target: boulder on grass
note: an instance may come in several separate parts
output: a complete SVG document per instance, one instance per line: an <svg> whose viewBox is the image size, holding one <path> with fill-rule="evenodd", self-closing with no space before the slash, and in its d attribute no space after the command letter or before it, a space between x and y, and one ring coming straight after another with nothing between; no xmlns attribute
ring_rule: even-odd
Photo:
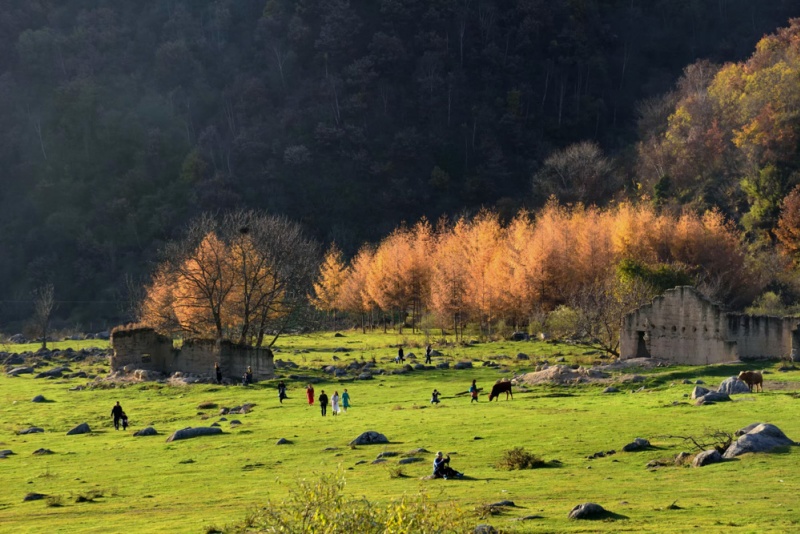
<svg viewBox="0 0 800 534"><path fill-rule="evenodd" d="M33 426L35 427L30 427L26 429L21 430L17 433L20 435L24 435L38 433L43 433L44 429L40 427L37 427Z"/></svg>
<svg viewBox="0 0 800 534"><path fill-rule="evenodd" d="M37 403L46 402L46 400L44 396L42 395L36 395L32 400L31 402Z"/></svg>
<svg viewBox="0 0 800 534"><path fill-rule="evenodd" d="M736 377L729 377L722 382L719 387L717 392L729 395L736 394L746 393L750 393L749 388L746 383L740 380Z"/></svg>
<svg viewBox="0 0 800 534"><path fill-rule="evenodd" d="M690 396L691 399L694 400L698 399L704 396L710 392L710 390L706 388L698 386L696 386L693 390Z"/></svg>
<svg viewBox="0 0 800 534"><path fill-rule="evenodd" d="M793 445L796 443L790 439L776 426L769 424L758 424L731 444L722 456L727 459L733 458L742 454L750 452L767 452L777 448Z"/></svg>
<svg viewBox="0 0 800 534"><path fill-rule="evenodd" d="M147 427L145 428L140 430L134 433L133 435L134 437L151 436L156 435L159 433L152 427Z"/></svg>
<svg viewBox="0 0 800 534"><path fill-rule="evenodd" d="M385 435L379 433L374 431L367 431L358 436L357 438L350 442L350 445L382 444L388 444L389 442Z"/></svg>
<svg viewBox="0 0 800 534"><path fill-rule="evenodd" d="M587 502L588 503L583 503L576 506L569 512L568 517L570 519L596 519L604 517L608 512L600 505L595 503Z"/></svg>
<svg viewBox="0 0 800 534"><path fill-rule="evenodd" d="M89 433L92 432L88 424L85 422L78 425L67 432L67 435L73 435Z"/></svg>
<svg viewBox="0 0 800 534"><path fill-rule="evenodd" d="M647 439L641 438L636 438L633 442L626 444L622 449L623 451L628 452L632 452L645 450L651 447L650 443Z"/></svg>
<svg viewBox="0 0 800 534"><path fill-rule="evenodd" d="M215 427L198 427L192 428L190 427L176 431L165 440L170 442L204 436L222 434L221 428Z"/></svg>
<svg viewBox="0 0 800 534"><path fill-rule="evenodd" d="M7 372L7 376L17 376L23 374L32 374L34 371L33 367L17 367Z"/></svg>
<svg viewBox="0 0 800 534"><path fill-rule="evenodd" d="M721 462L723 458L721 454L715 449L711 449L697 454L692 462L692 467L700 467L712 464Z"/></svg>

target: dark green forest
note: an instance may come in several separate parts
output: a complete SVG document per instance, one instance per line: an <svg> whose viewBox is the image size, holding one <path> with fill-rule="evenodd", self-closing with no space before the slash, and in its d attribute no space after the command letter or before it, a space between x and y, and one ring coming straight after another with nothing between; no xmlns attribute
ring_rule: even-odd
<svg viewBox="0 0 800 534"><path fill-rule="evenodd" d="M522 207L537 209L554 193L564 201L604 204L621 197L655 197L671 205L716 206L745 227L756 197L715 185L716 194L669 194L680 181L643 164L643 142L663 134L668 114L687 90L678 85L686 67L703 59L714 65L748 60L758 41L800 15L797 1L708 0L145 0L0 0L0 327L19 324L31 315L31 294L38 286L53 283L60 322L86 327L125 321L129 289L146 279L166 242L179 236L188 221L202 212L252 208L290 217L324 245L333 241L350 254L364 242L379 240L403 222L473 213L486 206L509 216ZM583 188L561 181L551 155L572 146L603 170L594 187ZM791 176L791 165L784 161L775 172ZM769 226L769 220L750 221L750 230ZM702 173L691 171L682 178L684 186ZM782 179L779 201L793 182ZM726 180L737 173L711 173Z"/></svg>

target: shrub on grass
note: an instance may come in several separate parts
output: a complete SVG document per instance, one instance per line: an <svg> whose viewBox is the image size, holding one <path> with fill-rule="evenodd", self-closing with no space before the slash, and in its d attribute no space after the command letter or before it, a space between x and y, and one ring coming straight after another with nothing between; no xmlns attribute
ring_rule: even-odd
<svg viewBox="0 0 800 534"><path fill-rule="evenodd" d="M522 447L518 447L504 451L500 459L496 464L497 468L506 470L529 469L539 468L545 466L545 462L540 458L534 454L527 451Z"/></svg>
<svg viewBox="0 0 800 534"><path fill-rule="evenodd" d="M402 466L392 466L388 468L389 476L389 477L393 479L398 478L402 478L406 476Z"/></svg>
<svg viewBox="0 0 800 534"><path fill-rule="evenodd" d="M311 533L357 532L368 534L382 534L386 532L460 533L471 531L465 512L452 503L432 500L423 493L384 504L372 503L363 498L350 498L344 493L345 481L341 475L323 475L318 481L301 481L285 501L278 503L269 501L265 506L251 512L242 523L233 527L232 532Z"/></svg>
<svg viewBox="0 0 800 534"><path fill-rule="evenodd" d="M46 503L48 507L59 507L63 506L63 496L52 495L47 497L46 498Z"/></svg>

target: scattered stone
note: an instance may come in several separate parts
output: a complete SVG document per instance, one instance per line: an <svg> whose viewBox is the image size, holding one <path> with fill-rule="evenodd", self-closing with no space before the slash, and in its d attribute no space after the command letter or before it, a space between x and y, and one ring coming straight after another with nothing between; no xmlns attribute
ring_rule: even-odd
<svg viewBox="0 0 800 534"><path fill-rule="evenodd" d="M11 370L7 372L7 376L13 377L14 376L18 376L22 374L32 374L35 370L31 367L19 367Z"/></svg>
<svg viewBox="0 0 800 534"><path fill-rule="evenodd" d="M605 394L611 393L615 393L619 392L619 389L615 387L611 386L607 387L601 392Z"/></svg>
<svg viewBox="0 0 800 534"><path fill-rule="evenodd" d="M442 363L438 363L436 366L437 369L449 369L449 367L450 367L448 362L440 362Z"/></svg>
<svg viewBox="0 0 800 534"><path fill-rule="evenodd" d="M517 360L528 360L530 359L528 355L524 353L518 353L516 357Z"/></svg>
<svg viewBox="0 0 800 534"><path fill-rule="evenodd" d="M701 397L697 399L695 404L698 405L713 404L717 402L721 402L730 401L730 398L728 394L711 391Z"/></svg>
<svg viewBox="0 0 800 534"><path fill-rule="evenodd" d="M715 449L711 449L697 454L692 462L692 467L700 467L712 464L721 462L723 458L721 454Z"/></svg>
<svg viewBox="0 0 800 534"><path fill-rule="evenodd" d="M471 369L473 366L471 361L460 361L462 362L458 362L454 365L454 369L461 370L467 369Z"/></svg>
<svg viewBox="0 0 800 534"><path fill-rule="evenodd" d="M382 444L388 444L389 442L385 435L379 433L374 431L367 431L358 436L357 438L350 442L350 445Z"/></svg>
<svg viewBox="0 0 800 534"><path fill-rule="evenodd" d="M692 456L690 453L684 451L677 454L674 459L674 462L676 466L681 466L685 464Z"/></svg>
<svg viewBox="0 0 800 534"><path fill-rule="evenodd" d="M147 427L138 431L133 434L134 437L140 437L158 435L158 432L152 427Z"/></svg>
<svg viewBox="0 0 800 534"><path fill-rule="evenodd" d="M24 435L38 433L43 433L44 429L40 427L29 427L29 428L22 430L17 433L20 435Z"/></svg>
<svg viewBox="0 0 800 534"><path fill-rule="evenodd" d="M410 456L413 455L430 453L431 452L424 448L419 448L411 450L407 453L406 454Z"/></svg>
<svg viewBox="0 0 800 534"><path fill-rule="evenodd" d="M54 452L49 449L44 448L40 448L40 449L35 450L32 454L37 456L48 455L54 454Z"/></svg>
<svg viewBox="0 0 800 534"><path fill-rule="evenodd" d="M517 520L515 521L523 521L539 519L543 519L545 517L544 516L536 514L532 515L530 515L515 519Z"/></svg>
<svg viewBox="0 0 800 534"><path fill-rule="evenodd" d="M595 519L604 517L608 512L601 506L595 503L587 502L588 503L583 503L576 506L569 512L568 517L570 519Z"/></svg>
<svg viewBox="0 0 800 534"><path fill-rule="evenodd" d="M215 435L222 434L222 429L215 427L198 427L192 428L190 427L176 431L165 440L168 442L210 435Z"/></svg>
<svg viewBox="0 0 800 534"><path fill-rule="evenodd" d="M744 393L751 393L746 383L740 380L736 377L729 377L723 381L720 385L718 389L718 393L726 394L728 395Z"/></svg>
<svg viewBox="0 0 800 534"><path fill-rule="evenodd" d="M681 382L684 384L692 384L693 382L688 379L685 379Z"/></svg>
<svg viewBox="0 0 800 534"><path fill-rule="evenodd" d="M649 441L643 438L635 438L634 441L625 445L622 450L626 452L632 452L645 450L651 447L651 445Z"/></svg>
<svg viewBox="0 0 800 534"><path fill-rule="evenodd" d="M92 432L87 422L85 422L80 424L68 431L66 435L73 435L89 433Z"/></svg>
<svg viewBox="0 0 800 534"><path fill-rule="evenodd" d="M373 461L370 463L374 465L376 464L380 464L385 463L388 461L384 459L377 459Z"/></svg>
<svg viewBox="0 0 800 534"><path fill-rule="evenodd" d="M46 402L46 400L44 396L42 395L36 395L32 400L31 402L38 403Z"/></svg>
<svg viewBox="0 0 800 534"><path fill-rule="evenodd" d="M702 380L699 379L695 381L695 384L699 385L703 385L706 383Z"/></svg>
<svg viewBox="0 0 800 534"><path fill-rule="evenodd" d="M177 463L181 464L191 464L195 462L193 459L188 459L186 460L182 460Z"/></svg>
<svg viewBox="0 0 800 534"><path fill-rule="evenodd" d="M355 465L360 465L365 464L368 462L365 460L360 460L355 463Z"/></svg>
<svg viewBox="0 0 800 534"><path fill-rule="evenodd" d="M417 363L413 366L414 370L425 370L426 368L427 367L423 364L421 363Z"/></svg>
<svg viewBox="0 0 800 534"><path fill-rule="evenodd" d="M512 501L508 500L504 500L499 502L491 504L489 506L494 508L495 507L516 507L515 503Z"/></svg>
<svg viewBox="0 0 800 534"><path fill-rule="evenodd" d="M690 396L691 399L694 400L698 399L704 396L710 392L710 390L706 388L697 386L693 390Z"/></svg>
<svg viewBox="0 0 800 534"><path fill-rule="evenodd" d="M327 447L322 451L334 451L339 449L336 447Z"/></svg>
<svg viewBox="0 0 800 534"><path fill-rule="evenodd" d="M47 497L47 495L33 492L26 494L26 495L23 499L24 502L30 501L41 500Z"/></svg>
<svg viewBox="0 0 800 534"><path fill-rule="evenodd" d="M222 426L217 422L215 422L210 425L212 427L218 427Z"/></svg>
<svg viewBox="0 0 800 534"><path fill-rule="evenodd" d="M4 459L8 456L15 454L10 450L0 450L0 459Z"/></svg>
<svg viewBox="0 0 800 534"><path fill-rule="evenodd" d="M276 443L276 445L281 445L290 444L293 443L289 440L285 438L280 438Z"/></svg>
<svg viewBox="0 0 800 534"><path fill-rule="evenodd" d="M425 461L424 460L424 459L417 457L406 457L408 458L403 458L398 461L398 464L402 465Z"/></svg>
<svg viewBox="0 0 800 534"><path fill-rule="evenodd" d="M777 427L771 424L766 424L762 423L757 425L742 435L733 443L728 447L723 456L726 459L730 459L745 453L752 452L767 452L780 447L795 445L795 442L790 439Z"/></svg>
<svg viewBox="0 0 800 534"><path fill-rule="evenodd" d="M345 337L345 335L339 332L336 332L334 335L334 337Z"/></svg>
<svg viewBox="0 0 800 534"><path fill-rule="evenodd" d="M362 372L364 373L360 373L357 378L359 380L369 380L373 378L373 375L369 372Z"/></svg>
<svg viewBox="0 0 800 534"><path fill-rule="evenodd" d="M399 452L389 451L385 451L380 453L377 455L377 458L386 458L399 456Z"/></svg>
<svg viewBox="0 0 800 534"><path fill-rule="evenodd" d="M242 425L241 421L234 419L235 420L231 420L229 424L232 426Z"/></svg>
<svg viewBox="0 0 800 534"><path fill-rule="evenodd" d="M624 381L623 379L624 382L639 383L643 382L647 379L644 376L640 375L633 375L629 377L627 377Z"/></svg>
<svg viewBox="0 0 800 534"><path fill-rule="evenodd" d="M204 402L199 404L197 408L203 410L210 409L214 409L218 407L218 404L213 402Z"/></svg>
<svg viewBox="0 0 800 534"><path fill-rule="evenodd" d="M492 526L488 524L478 524L473 531L473 534L498 534L498 531Z"/></svg>

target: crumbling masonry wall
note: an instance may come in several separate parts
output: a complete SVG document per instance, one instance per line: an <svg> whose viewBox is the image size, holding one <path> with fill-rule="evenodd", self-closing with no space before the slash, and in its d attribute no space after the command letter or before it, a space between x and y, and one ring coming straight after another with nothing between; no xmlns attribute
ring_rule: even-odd
<svg viewBox="0 0 800 534"><path fill-rule="evenodd" d="M185 340L181 348L174 348L172 339L162 335L149 328L137 328L135 329L119 329L112 332L111 341L113 352L111 359L111 371L121 370L126 366L169 374L176 372L204 375L212 375L214 371L214 363L219 362L224 376L239 381L249 365L252 369L255 380L269 379L274 377L273 353L268 349L257 349L247 346L237 345L227 341L217 342L213 340L201 339Z"/></svg>
<svg viewBox="0 0 800 534"><path fill-rule="evenodd" d="M646 356L651 356L682 364L701 365L734 361L741 359L767 358L772 359L780 358L791 353L797 333L798 319L727 313L688 285L669 290L646 305L626 315L623 319L620 334L620 358L625 359Z"/></svg>

